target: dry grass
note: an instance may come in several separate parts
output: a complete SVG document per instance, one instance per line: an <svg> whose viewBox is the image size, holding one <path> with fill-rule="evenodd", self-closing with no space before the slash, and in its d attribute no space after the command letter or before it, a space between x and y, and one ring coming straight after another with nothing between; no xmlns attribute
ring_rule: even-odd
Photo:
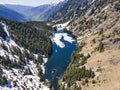
<svg viewBox="0 0 120 90"><path fill-rule="evenodd" d="M99 41L101 37L97 34L95 34L88 38L84 39L84 40L86 44L82 51L82 53L91 53L91 57L89 58L87 62L87 66L92 68L96 69L98 68L102 70L99 70L100 75L96 78L95 79L96 83L94 84L92 84L92 80L90 80L89 84L84 86L82 86L83 90L120 90L120 50L118 49L116 44L113 44L109 45L109 40L106 39L102 41L108 46L106 48L105 46L105 51L101 53L97 51L95 51L95 49L98 45ZM112 30L108 30L103 34L106 36L111 34L109 32ZM92 43L93 38L94 39L96 40L96 43ZM114 38L116 37L111 37Z"/></svg>

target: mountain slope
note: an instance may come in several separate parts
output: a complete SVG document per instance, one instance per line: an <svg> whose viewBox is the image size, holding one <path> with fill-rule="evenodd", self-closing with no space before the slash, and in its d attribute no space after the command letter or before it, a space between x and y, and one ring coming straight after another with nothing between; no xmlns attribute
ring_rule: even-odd
<svg viewBox="0 0 120 90"><path fill-rule="evenodd" d="M55 20L59 20L63 22L67 21L75 17L79 17L85 10L85 8L90 6L94 1L95 0L75 0L77 1L72 0L68 0L66 4L57 12L56 11L56 15L55 13L51 18L53 18Z"/></svg>
<svg viewBox="0 0 120 90"><path fill-rule="evenodd" d="M36 7L33 8L28 11L27 10L26 16L27 14L30 19L31 17L31 20L37 20L35 21L43 20L41 21L48 20L49 17L51 16L63 6L66 2L61 2L57 4L51 4L43 5Z"/></svg>
<svg viewBox="0 0 120 90"><path fill-rule="evenodd" d="M5 4L4 6L19 13L23 15L27 12L26 11L34 7L30 6L21 5L11 4Z"/></svg>
<svg viewBox="0 0 120 90"><path fill-rule="evenodd" d="M119 90L120 82L119 78L120 78L119 68L120 66L120 62L119 64L120 58L120 54L119 56L120 50L120 37L119 39L120 33L120 0L68 0L68 4L67 2L64 7L59 10L52 18L53 18L54 23L70 21L67 27L74 35L76 35L78 45L78 49L75 51L71 57L71 62L64 74L61 77L59 81L59 86L61 90L68 90L66 89L75 90Z"/></svg>
<svg viewBox="0 0 120 90"><path fill-rule="evenodd" d="M101 8L106 7L104 6L110 2L113 3L111 2L115 2L113 0L109 0L105 1L101 0L95 1L97 0L75 0L77 1L72 0L68 0L66 4L52 16L51 19L53 18L55 20L59 20L57 21L63 22L73 19L81 17L85 15L85 13L89 11L89 15L93 14L95 10Z"/></svg>
<svg viewBox="0 0 120 90"><path fill-rule="evenodd" d="M0 18L0 88L1 90L20 89L20 90L25 89L42 89L49 90L49 88L45 86L43 81L42 80L42 75L44 72L44 60L48 59L46 57L50 52L51 54L51 41L49 37L49 36L52 32L52 28L49 26L44 22L29 22L23 23L15 21L11 21L6 19Z"/></svg>
<svg viewBox="0 0 120 90"><path fill-rule="evenodd" d="M8 18L8 19L21 21L25 20L23 15L20 14L10 9L5 7L4 5L0 5L0 17Z"/></svg>
<svg viewBox="0 0 120 90"><path fill-rule="evenodd" d="M26 16L27 14L28 16L31 20L38 20L36 21L47 19L47 17L45 18L43 17L47 16L48 16L48 14L44 12L51 9L52 5L40 5L42 6L35 7L31 9L28 11L27 12ZM46 16L44 16L44 15L45 15Z"/></svg>

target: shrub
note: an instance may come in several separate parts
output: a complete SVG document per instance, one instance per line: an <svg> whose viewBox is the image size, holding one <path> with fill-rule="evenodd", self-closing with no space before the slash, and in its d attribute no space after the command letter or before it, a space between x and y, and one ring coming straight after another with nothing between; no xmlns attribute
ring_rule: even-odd
<svg viewBox="0 0 120 90"><path fill-rule="evenodd" d="M92 41L94 45L96 42L95 37Z"/></svg>
<svg viewBox="0 0 120 90"><path fill-rule="evenodd" d="M8 82L5 76L2 76L4 77L0 77L2 78L0 79L2 84L4 85L9 83Z"/></svg>
<svg viewBox="0 0 120 90"><path fill-rule="evenodd" d="M85 80L85 83L88 83L89 82L87 77Z"/></svg>
<svg viewBox="0 0 120 90"><path fill-rule="evenodd" d="M102 35L103 34L103 30L104 29L100 30L99 35Z"/></svg>
<svg viewBox="0 0 120 90"><path fill-rule="evenodd" d="M92 80L92 84L95 84L97 82L94 80Z"/></svg>
<svg viewBox="0 0 120 90"><path fill-rule="evenodd" d="M104 50L104 44L101 42L100 42L97 49L99 52L103 52Z"/></svg>
<svg viewBox="0 0 120 90"><path fill-rule="evenodd" d="M115 10L119 11L120 9L120 1L114 5Z"/></svg>

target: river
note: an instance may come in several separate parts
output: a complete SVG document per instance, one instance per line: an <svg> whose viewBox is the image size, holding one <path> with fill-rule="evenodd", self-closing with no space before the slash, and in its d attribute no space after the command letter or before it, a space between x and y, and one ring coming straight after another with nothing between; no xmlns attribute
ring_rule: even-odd
<svg viewBox="0 0 120 90"><path fill-rule="evenodd" d="M52 42L53 40L52 47L53 51L51 56L49 57L48 61L45 65L45 75L44 73L43 78L49 80L51 83L54 89L55 90L57 90L57 86L58 78L63 74L70 62L70 59L72 52L76 49L77 45L76 47L76 42L74 36L67 32L65 32L62 30L58 30L52 37Z"/></svg>

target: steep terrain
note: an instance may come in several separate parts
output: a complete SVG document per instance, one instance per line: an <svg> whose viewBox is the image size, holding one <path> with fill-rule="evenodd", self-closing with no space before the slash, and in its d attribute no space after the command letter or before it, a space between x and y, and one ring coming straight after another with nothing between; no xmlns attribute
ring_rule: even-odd
<svg viewBox="0 0 120 90"><path fill-rule="evenodd" d="M2 17L13 20L21 21L25 20L24 16L23 15L16 12L8 8L3 5L0 5L0 17Z"/></svg>
<svg viewBox="0 0 120 90"><path fill-rule="evenodd" d="M78 47L73 53L71 57L71 61L65 72L63 74L59 79L58 86L60 90L120 90L120 75L119 71L120 63L120 54L119 56L120 50L120 0L64 0L68 2L63 4L65 5L60 5L60 7L55 5L50 5L42 6L30 9L32 12L35 11L35 14L31 13L29 20L44 20L48 18L55 23L59 23L68 22L65 23L66 29L68 29L76 36ZM43 22L28 22L20 23L22 22L10 21L5 19L1 19L0 26L0 88L3 89L43 89L48 89L43 81L41 76L44 72L44 63L48 60L44 57L51 53L51 41L49 37L52 31L49 23ZM58 24L58 28L65 28L60 24ZM54 13L54 6L56 11ZM48 82L47 85L50 86ZM48 13L48 16L45 15ZM60 9L56 8L59 7Z"/></svg>
<svg viewBox="0 0 120 90"><path fill-rule="evenodd" d="M66 4L61 8L59 8L61 9L57 11L55 15L54 13L53 17L52 15L50 19L52 19L52 17L55 21L56 22L61 21L59 22L64 22L74 18L79 18L79 17L84 15L84 12L87 12L85 11L92 8L89 7L91 7L95 0L74 0L76 1L72 0L68 0Z"/></svg>
<svg viewBox="0 0 120 90"><path fill-rule="evenodd" d="M79 89L86 90L119 90L120 82L119 78L120 78L119 68L120 66L120 62L119 64L120 58L120 54L119 56L120 50L120 0L68 0L68 3L62 8L53 16L52 17L54 22L56 23L69 21L67 28L69 27L69 29L76 37L78 45L78 49L75 51L71 57L71 62L66 71L61 77L59 81L59 86L61 90L81 90Z"/></svg>
<svg viewBox="0 0 120 90"><path fill-rule="evenodd" d="M46 56L51 53L51 41L49 37L50 36L52 32L52 28L49 26L48 26L46 22L31 22L23 23L9 20L1 18L0 21L0 89L3 90L8 90L13 89L18 90L18 89L22 90L31 89L42 89L49 90L48 87L45 86L43 81L42 80L42 75L44 72L44 66L43 66L47 59Z"/></svg>

